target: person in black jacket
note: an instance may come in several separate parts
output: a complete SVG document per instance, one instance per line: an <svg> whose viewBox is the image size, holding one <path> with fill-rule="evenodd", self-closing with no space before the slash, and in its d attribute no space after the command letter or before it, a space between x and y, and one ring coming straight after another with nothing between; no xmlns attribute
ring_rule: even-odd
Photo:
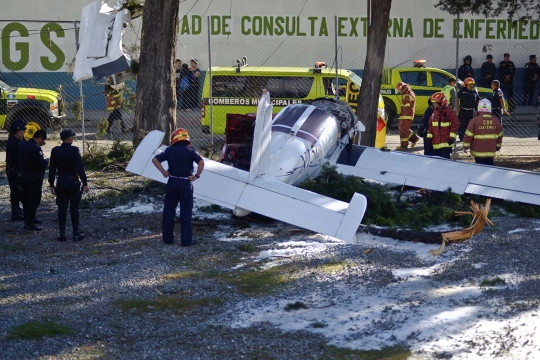
<svg viewBox="0 0 540 360"><path fill-rule="evenodd" d="M540 70L539 66L536 61L536 55L529 55L530 61L525 66L525 89L526 101L525 105L533 105L533 99L536 89L538 82L539 70Z"/></svg>
<svg viewBox="0 0 540 360"><path fill-rule="evenodd" d="M507 100L513 102L513 84L515 72L515 67L514 63L510 59L510 54L505 52L504 57L504 61L499 62L499 77L502 91L503 91Z"/></svg>
<svg viewBox="0 0 540 360"><path fill-rule="evenodd" d="M19 146L24 140L24 135L26 128L25 123L19 120L15 120L10 126L10 133L6 145L6 171L10 192L11 214L11 221L24 221L23 211L19 204L22 204L21 197L21 193L19 189Z"/></svg>
<svg viewBox="0 0 540 360"><path fill-rule="evenodd" d="M43 130L39 130L34 133L33 138L19 145L20 167L20 177L22 189L22 193L24 217L25 222L24 229L34 231L40 231L44 228L37 225L43 222L36 218L36 213L40 203L42 195L42 187L44 175L46 169L49 161L45 158L41 148L45 143L48 134Z"/></svg>
<svg viewBox="0 0 540 360"><path fill-rule="evenodd" d="M60 232L57 241L66 241L65 231L67 214L67 208L69 203L71 219L73 230L73 241L79 241L84 239L86 235L79 233L79 214L78 209L80 198L81 181L85 194L89 191L86 174L82 162L81 156L78 147L72 146L73 140L76 135L71 129L61 131L60 136L63 142L60 146L52 148L49 172L49 182L51 193L56 194L57 198L56 202L58 206L58 220ZM55 188L55 180L57 174L58 176L57 182Z"/></svg>
<svg viewBox="0 0 540 360"><path fill-rule="evenodd" d="M495 78L497 72L495 64L492 61L493 57L490 53L486 57L486 62L483 63L481 68L482 82L482 87L490 88L491 87L491 83Z"/></svg>
<svg viewBox="0 0 540 360"><path fill-rule="evenodd" d="M463 58L463 65L460 66L458 70L458 78L463 81L467 78L469 77L474 78L474 72L471 64L472 62L472 58L469 54L467 56Z"/></svg>

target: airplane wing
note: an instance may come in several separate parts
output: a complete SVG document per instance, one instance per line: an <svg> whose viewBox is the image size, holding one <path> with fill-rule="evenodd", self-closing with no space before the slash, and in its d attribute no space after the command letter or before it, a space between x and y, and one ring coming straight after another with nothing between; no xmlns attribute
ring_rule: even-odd
<svg viewBox="0 0 540 360"><path fill-rule="evenodd" d="M204 172L200 179L194 182L194 196L209 202L231 209L239 207L266 216L304 228L348 241L352 240L360 224L367 207L367 200L363 195L355 194L349 204L298 188L261 177L257 177L250 182L248 172L204 158L205 166ZM166 148L160 145L165 133L158 131L152 131L143 140L136 150L126 169L127 171L165 183L168 182L151 162L154 156ZM167 168L166 161L162 167Z"/></svg>
<svg viewBox="0 0 540 360"><path fill-rule="evenodd" d="M507 200L540 205L540 175L533 172L488 166L419 155L396 152L392 152L361 146L354 146L350 152L343 150L336 163L338 172L347 175L353 175L383 182L441 191L451 188L452 192L460 194L466 193Z"/></svg>

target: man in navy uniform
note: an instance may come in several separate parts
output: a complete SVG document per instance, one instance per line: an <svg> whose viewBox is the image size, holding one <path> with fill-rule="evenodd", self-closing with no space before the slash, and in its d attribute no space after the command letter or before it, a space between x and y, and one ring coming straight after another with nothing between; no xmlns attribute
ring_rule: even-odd
<svg viewBox="0 0 540 360"><path fill-rule="evenodd" d="M176 207L180 201L181 245L185 247L197 244L192 239L192 227L191 222L193 203L193 187L191 182L198 180L204 168L204 162L200 155L193 149L189 147L190 142L190 138L187 130L180 128L173 132L171 139L171 146L167 148L164 152L154 157L152 161L165 178L169 178L164 203L162 229L163 242L166 244L174 244L174 221L176 213ZM193 176L193 163L198 163L197 173ZM161 164L164 160L168 162L168 170L164 169Z"/></svg>
<svg viewBox="0 0 540 360"><path fill-rule="evenodd" d="M539 72L540 68L536 61L536 55L529 55L530 61L525 66L525 91L526 101L525 105L533 105L534 101L533 97L535 93L538 82Z"/></svg>
<svg viewBox="0 0 540 360"><path fill-rule="evenodd" d="M24 122L17 120L10 125L10 134L6 146L6 172L10 191L11 213L11 221L24 221L23 211L19 204L22 204L21 193L19 187L19 146L24 140L24 135L26 128Z"/></svg>
<svg viewBox="0 0 540 360"><path fill-rule="evenodd" d="M486 58L486 62L483 63L481 68L482 80L482 86L488 88L492 87L491 86L491 82L494 80L497 73L496 67L494 63L492 62L493 56L489 53Z"/></svg>
<svg viewBox="0 0 540 360"><path fill-rule="evenodd" d="M20 165L20 178L22 187L23 207L25 224L23 229L34 231L40 231L44 228L37 225L43 222L36 218L36 213L40 203L42 194L42 186L45 170L48 164L48 159L45 158L40 147L44 145L47 138L47 133L43 130L39 130L34 133L33 138L23 143L19 146Z"/></svg>
<svg viewBox="0 0 540 360"><path fill-rule="evenodd" d="M63 142L61 145L53 148L51 154L49 173L49 183L51 192L57 196L56 202L58 206L58 220L60 232L57 241L66 241L65 231L67 214L67 208L69 203L71 219L73 230L73 241L79 241L84 239L86 235L79 233L79 215L78 208L80 200L80 195L81 181L84 192L88 193L89 189L87 183L87 179L78 147L72 146L73 141L76 134L70 129L61 131L60 136ZM57 174L58 176L57 182L55 188L55 180Z"/></svg>
<svg viewBox="0 0 540 360"><path fill-rule="evenodd" d="M510 54L505 52L504 57L504 61L499 62L499 76L501 87L501 89L505 95L505 97L509 102L513 102L513 91L514 87L513 84L515 72L516 72L514 63L510 59Z"/></svg>

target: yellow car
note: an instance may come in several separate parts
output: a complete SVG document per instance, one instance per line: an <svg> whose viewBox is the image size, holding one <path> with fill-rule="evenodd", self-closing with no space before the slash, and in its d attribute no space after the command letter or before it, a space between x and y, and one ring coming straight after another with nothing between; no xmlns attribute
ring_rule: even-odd
<svg viewBox="0 0 540 360"><path fill-rule="evenodd" d="M441 69L425 67L409 67L405 68L384 69L383 76L383 83L381 87L381 94L384 100L386 113L388 118L388 125L392 124L393 120L400 115L401 101L401 95L396 93L395 89L398 82L404 82L410 85L416 96L415 116L423 116L424 113L428 106L428 99L434 93L442 90L442 88L448 84L448 78L456 78L451 74ZM492 98L492 90L487 88L478 87L476 88L481 98ZM462 86L462 82L458 79L458 89Z"/></svg>
<svg viewBox="0 0 540 360"><path fill-rule="evenodd" d="M8 130L12 122L17 119L25 121L27 129L24 136L26 140L31 139L35 131L49 127L54 128L58 127L61 123L62 116L59 110L59 104L62 100L58 92L50 90L31 88L24 88L12 87L0 80L0 126Z"/></svg>

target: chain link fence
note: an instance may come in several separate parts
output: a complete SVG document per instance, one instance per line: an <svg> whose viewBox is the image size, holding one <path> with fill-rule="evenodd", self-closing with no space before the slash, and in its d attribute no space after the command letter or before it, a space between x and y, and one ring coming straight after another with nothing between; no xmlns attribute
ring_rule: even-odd
<svg viewBox="0 0 540 360"><path fill-rule="evenodd" d="M226 113L254 113L262 87L269 89L276 102L275 111L290 103L322 96L330 96L343 89L343 79L336 84L334 79L336 44L331 42L313 44L286 42L287 38L274 43L244 44L221 42L186 44L183 37L178 37L177 56L184 65L189 65L191 59L197 58L201 76L186 87L181 85L185 72L177 72L177 90L178 106L175 125L187 128L197 148L211 147L217 150L224 141ZM14 64L23 61L24 55L8 54L3 46L0 68L2 79L8 87L34 89L26 95L42 100L46 97L45 89L60 92L62 99L57 105L49 99L51 110L55 105L64 117L48 123L37 118L42 124L56 134L62 126L72 128L84 137L85 152L97 147L111 147L115 141L131 142L134 117L136 80L128 82L122 91L121 121L118 112L112 114L106 109L105 93L106 79L83 81L81 85L72 81L70 72L77 49L74 25L65 25L65 37L73 36L73 41L52 43L50 33L43 29L29 34L30 37L41 37L40 47L31 45L29 53L33 59L18 71ZM482 85L481 67L488 54L492 54L497 69L504 53L509 53L516 66L511 95L505 88L506 95L515 106L511 115L503 118L505 138L501 155L516 156L534 156L539 154L538 128L535 123L537 112L536 107L538 91L535 84L526 80L526 65L530 56L540 52L539 42L518 43L506 42L488 43L461 39L460 43L446 42L427 46L404 59L395 59L397 52L392 50L390 41L387 51L393 63L399 64L394 70L411 66L414 59L425 59L427 67L435 67L456 74L456 46L459 46L459 66L464 55L471 55L476 85ZM351 70L362 76L366 53L364 44L343 46L337 43L338 68ZM321 82L295 75L312 68L319 61L325 61L328 66ZM255 73L259 70L275 74L271 76L253 76L243 77L235 72L235 66L245 56L249 65L243 71ZM389 149L400 144L396 120L388 125L386 142ZM444 86L444 82L430 77L427 84L434 93ZM4 112L9 113L17 104L17 99L7 99L2 104ZM211 98L208 78L210 60L214 71L213 89ZM27 121L35 119L36 115L25 108L19 115ZM136 59L139 45L137 41L128 49ZM11 48L17 47L17 32L12 32ZM19 116L7 116L4 127L14 118ZM286 70L285 68L295 67L304 69ZM131 29L138 40L138 31ZM421 152L420 144L415 150ZM43 68L56 68L52 71Z"/></svg>

